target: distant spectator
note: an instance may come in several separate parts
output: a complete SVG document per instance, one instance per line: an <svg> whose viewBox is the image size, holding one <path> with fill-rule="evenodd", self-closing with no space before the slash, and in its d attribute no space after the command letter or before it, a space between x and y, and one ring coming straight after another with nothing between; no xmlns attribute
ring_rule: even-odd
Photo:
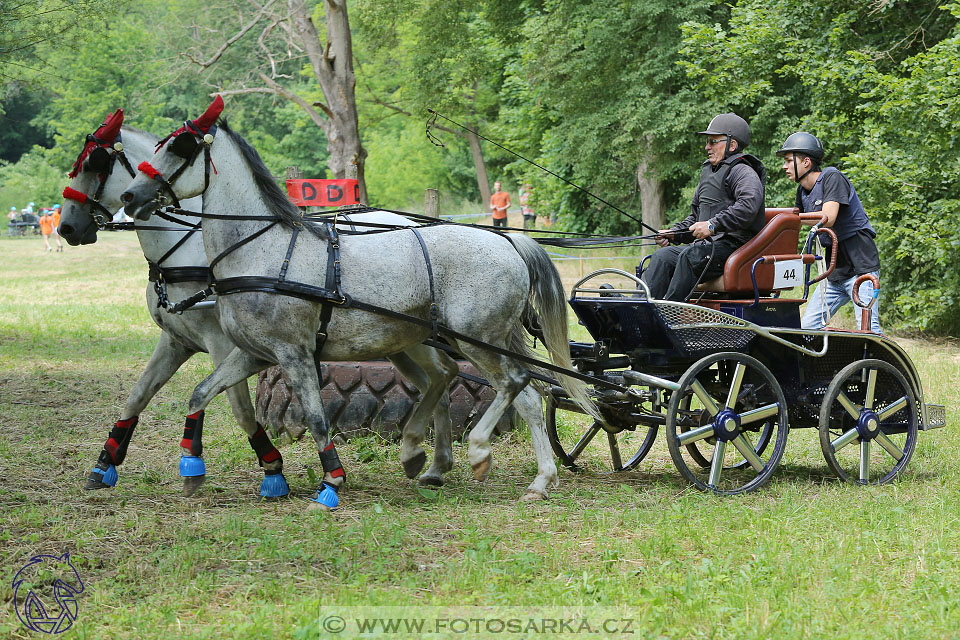
<svg viewBox="0 0 960 640"><path fill-rule="evenodd" d="M8 220L9 222L13 222L16 220L17 216L17 208L13 205L8 213Z"/></svg>
<svg viewBox="0 0 960 640"><path fill-rule="evenodd" d="M59 236L55 231L55 224L53 210L45 210L40 213L44 214L39 219L41 233L48 252L52 250L49 239L52 234L57 242L57 251L59 252L63 250L62 242Z"/></svg>
<svg viewBox="0 0 960 640"><path fill-rule="evenodd" d="M530 184L523 184L520 189L519 194L519 202L521 206L521 211L523 218L523 226L526 230L535 228L536 214L529 204L532 188Z"/></svg>
<svg viewBox="0 0 960 640"><path fill-rule="evenodd" d="M492 213L493 227L507 227L507 212L511 202L509 194L501 190L501 182L498 181L494 183L494 193L490 199L490 205Z"/></svg>

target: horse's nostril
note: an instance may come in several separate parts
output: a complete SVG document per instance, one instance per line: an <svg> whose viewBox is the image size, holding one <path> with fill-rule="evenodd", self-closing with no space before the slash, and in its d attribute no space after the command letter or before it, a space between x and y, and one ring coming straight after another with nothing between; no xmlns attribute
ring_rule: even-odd
<svg viewBox="0 0 960 640"><path fill-rule="evenodd" d="M131 192L127 191L125 191L121 196L121 201L125 203L129 203L133 201L134 196Z"/></svg>
<svg viewBox="0 0 960 640"><path fill-rule="evenodd" d="M73 234L74 230L71 225L65 224L61 224L58 230L60 235L66 235Z"/></svg>

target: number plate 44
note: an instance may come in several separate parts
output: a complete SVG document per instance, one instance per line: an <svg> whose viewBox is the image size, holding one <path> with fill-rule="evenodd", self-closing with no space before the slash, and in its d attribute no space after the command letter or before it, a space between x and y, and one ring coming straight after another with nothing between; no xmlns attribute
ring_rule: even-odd
<svg viewBox="0 0 960 640"><path fill-rule="evenodd" d="M788 288L803 285L803 261L800 259L792 259L794 260L775 261L774 266L774 272L775 274L773 286L774 289Z"/></svg>

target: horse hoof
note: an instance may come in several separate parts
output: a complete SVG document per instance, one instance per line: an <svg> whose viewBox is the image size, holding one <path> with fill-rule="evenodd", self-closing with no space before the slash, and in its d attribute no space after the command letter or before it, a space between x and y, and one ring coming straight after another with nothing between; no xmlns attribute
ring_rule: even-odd
<svg viewBox="0 0 960 640"><path fill-rule="evenodd" d="M87 478L84 488L86 490L94 490L114 487L118 479L118 473L115 466L111 464L105 470L96 465Z"/></svg>
<svg viewBox="0 0 960 640"><path fill-rule="evenodd" d="M183 488L182 493L183 497L192 497L205 481L205 475L197 476L184 477Z"/></svg>
<svg viewBox="0 0 960 640"><path fill-rule="evenodd" d="M530 502L541 501L545 500L549 497L543 492L535 490L529 490L520 498L520 502Z"/></svg>
<svg viewBox="0 0 960 640"><path fill-rule="evenodd" d="M425 475L420 477L418 481L418 485L424 487L441 487L445 484L442 478L437 476L429 476Z"/></svg>
<svg viewBox="0 0 960 640"><path fill-rule="evenodd" d="M492 464L492 459L489 455L477 464L472 465L474 476L477 481L483 482L489 475Z"/></svg>
<svg viewBox="0 0 960 640"><path fill-rule="evenodd" d="M402 462L405 474L408 478L412 479L416 477L424 467L426 460L426 456L425 452L421 451L418 454L411 458Z"/></svg>
<svg viewBox="0 0 960 640"><path fill-rule="evenodd" d="M334 511L339 505L339 498L337 488L324 481L313 498L309 507L310 510L317 510Z"/></svg>
<svg viewBox="0 0 960 640"><path fill-rule="evenodd" d="M281 472L273 475L266 475L260 486L260 496L267 499L276 499L286 497L290 492L289 486Z"/></svg>

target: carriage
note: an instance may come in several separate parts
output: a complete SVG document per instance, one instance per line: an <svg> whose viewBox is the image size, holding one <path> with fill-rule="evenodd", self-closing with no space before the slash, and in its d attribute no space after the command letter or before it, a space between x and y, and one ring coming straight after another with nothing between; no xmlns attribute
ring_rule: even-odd
<svg viewBox="0 0 960 640"><path fill-rule="evenodd" d="M594 341L570 343L576 368L599 379L592 392L605 421L595 421L585 430L559 423L557 409L578 411L559 388L551 388L547 400L547 429L554 452L565 466L576 471L599 447L611 471L633 470L652 448L659 429L664 428L671 458L682 475L699 489L728 495L756 490L769 480L783 457L789 429L816 428L827 466L843 480L860 484L889 482L906 467L915 449L918 432L945 426L945 407L924 402L921 380L914 365L899 344L882 335L860 330L805 331L800 328L800 308L811 285L830 274L832 265L813 278L811 266L825 257L811 252L815 235L833 233L819 226L820 218L800 214L794 209L767 209L764 230L729 257L721 277L698 287L697 297L688 302L653 301L638 273L605 268L585 276L572 287L569 304ZM799 299L780 296L788 289L776 277L778 266L801 264L803 293ZM803 254L796 254L801 226L811 226ZM628 287L615 289L604 281L618 276ZM868 314L873 301L854 300Z"/></svg>

